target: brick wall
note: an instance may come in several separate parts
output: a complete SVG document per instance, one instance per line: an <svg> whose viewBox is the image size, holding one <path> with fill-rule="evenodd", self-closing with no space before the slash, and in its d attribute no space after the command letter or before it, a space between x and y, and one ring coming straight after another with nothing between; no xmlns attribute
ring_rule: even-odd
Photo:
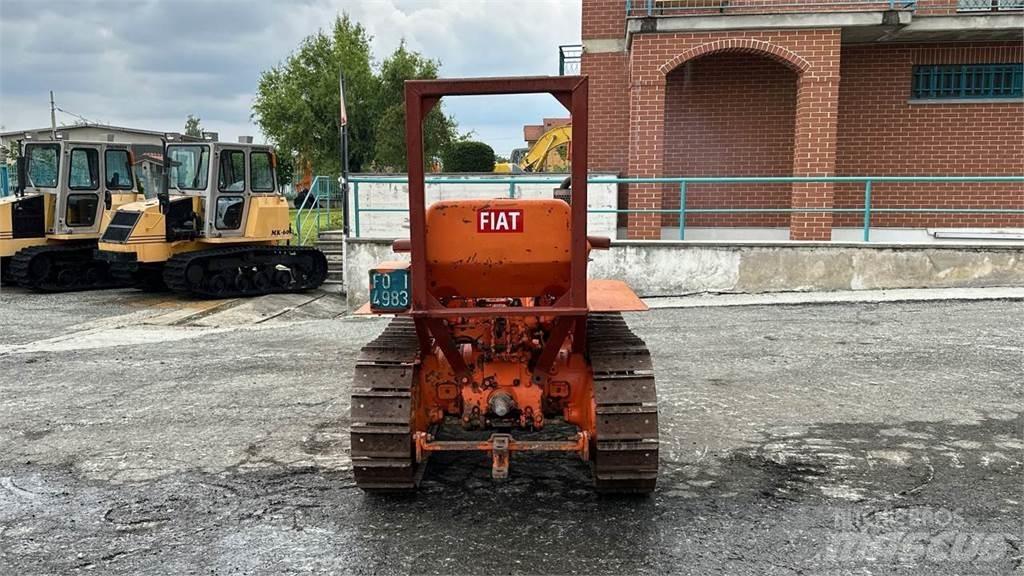
<svg viewBox="0 0 1024 576"><path fill-rule="evenodd" d="M628 171L631 176L666 176L664 135L666 86L666 77L680 66L703 57L722 54L742 54L772 59L799 73L796 89L796 110L793 134L792 175L834 175L836 119L838 96L840 32L834 29L645 34L634 37L629 55L630 101L630 150ZM795 239L828 239L831 229L831 214L815 212L796 212L790 219L791 236ZM832 187L824 184L801 184L791 186L791 205L796 208L817 208L832 205ZM662 209L662 199L673 193L661 185L635 185L630 189L630 206ZM631 216L629 234L635 238L656 238L655 231L660 229L661 219L656 216Z"/></svg>
<svg viewBox="0 0 1024 576"><path fill-rule="evenodd" d="M629 115L629 94L625 52L611 52L609 53L584 53L582 57L582 73L590 77L589 110L590 131L589 136L589 168L595 171L625 174L628 163Z"/></svg>
<svg viewBox="0 0 1024 576"><path fill-rule="evenodd" d="M842 175L1018 175L1024 172L1024 102L986 103L955 102L922 104L909 102L913 64L992 63L1021 62L1024 58L1020 44L990 44L853 46L842 50L837 172ZM966 207L1024 209L1024 188L1015 184L875 184L872 206L884 208L915 207L961 208ZM871 222L876 226L927 227L977 227L1024 226L1024 215L900 214L875 213ZM837 186L835 200L837 207L863 207L863 186ZM836 216L838 226L858 226L863 222L859 215Z"/></svg>
<svg viewBox="0 0 1024 576"><path fill-rule="evenodd" d="M629 52L584 53L582 71L591 77L591 168L634 176L719 175L935 175L1020 174L1024 169L1024 103L908 104L912 64L1022 61L1021 43L841 46L839 29L800 30L635 34ZM864 189L859 185L802 184L781 186L711 188L694 186L687 192L689 207L862 207ZM875 184L875 207L981 207L1024 208L1023 187L1004 184L940 185ZM789 221L793 239L829 239L832 226L860 225L860 215L801 212L788 219L782 215L742 216L689 216L688 226L783 226ZM875 214L874 226L1024 226L1024 216ZM624 0L583 0L582 37L586 40L624 38ZM633 185L621 204L634 208L678 208L678 188L658 185ZM659 238L661 225L676 226L675 216L633 215L628 218L630 238ZM949 1L920 0L918 14L951 11Z"/></svg>
<svg viewBox="0 0 1024 576"><path fill-rule="evenodd" d="M598 38L625 38L625 8L626 0L582 0L582 7L581 36L583 40Z"/></svg>
<svg viewBox="0 0 1024 576"><path fill-rule="evenodd" d="M764 56L725 53L698 58L674 70L667 77L665 123L665 173L678 176L788 176L792 174L797 75L792 69ZM711 185L689 185L687 192L687 208L788 208L790 204L790 185L715 184ZM690 214L687 218L687 226L721 226L786 227L789 223L788 214L708 215ZM663 208L679 208L679 193L674 189L665 191L662 202ZM664 226L676 226L679 218L667 215L663 220Z"/></svg>

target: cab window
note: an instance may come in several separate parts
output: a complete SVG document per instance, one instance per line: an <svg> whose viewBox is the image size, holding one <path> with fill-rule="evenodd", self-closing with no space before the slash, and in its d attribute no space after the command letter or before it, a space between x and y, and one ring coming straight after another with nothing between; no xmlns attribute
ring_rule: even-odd
<svg viewBox="0 0 1024 576"><path fill-rule="evenodd" d="M98 211L99 195L91 193L85 194L75 194L73 193L68 195L66 206L65 223L70 227L90 227L94 225Z"/></svg>
<svg viewBox="0 0 1024 576"><path fill-rule="evenodd" d="M215 225L217 229L226 230L233 230L237 229L241 226L244 209L244 198L241 196L221 196L217 198L216 209L216 218Z"/></svg>
<svg viewBox="0 0 1024 576"><path fill-rule="evenodd" d="M129 155L127 150L114 149L105 151L105 180L107 188L113 190L131 190L133 187L133 179Z"/></svg>
<svg viewBox="0 0 1024 576"><path fill-rule="evenodd" d="M274 180L271 155L269 152L252 152L250 156L250 165L251 169L250 180L250 187L253 192L274 192Z"/></svg>
<svg viewBox="0 0 1024 576"><path fill-rule="evenodd" d="M209 147L205 145L169 145L167 151L170 167L169 184L177 190L206 190L209 166Z"/></svg>
<svg viewBox="0 0 1024 576"><path fill-rule="evenodd" d="M59 144L33 144L26 147L28 182L24 183L30 187L43 188L55 188L58 182L59 166Z"/></svg>
<svg viewBox="0 0 1024 576"><path fill-rule="evenodd" d="M243 151L239 150L224 150L220 156L220 168L218 176L218 189L223 192L244 192L245 188L245 155Z"/></svg>
<svg viewBox="0 0 1024 576"><path fill-rule="evenodd" d="M73 190L97 190L99 187L98 176L98 153L96 149L79 148L71 150L68 187Z"/></svg>

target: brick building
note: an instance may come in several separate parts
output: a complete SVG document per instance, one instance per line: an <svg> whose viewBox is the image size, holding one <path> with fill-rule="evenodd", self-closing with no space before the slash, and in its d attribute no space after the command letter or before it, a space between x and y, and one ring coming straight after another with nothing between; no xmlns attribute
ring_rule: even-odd
<svg viewBox="0 0 1024 576"><path fill-rule="evenodd" d="M1024 2L1017 0L929 0L905 1L833 0L582 0L582 72L590 77L590 169L635 177L716 176L1000 176L1024 174L1024 41ZM923 232L933 228L1024 229L1024 214L886 212L886 208L987 208L1024 209L1024 187L1016 183L876 183L872 192L872 228ZM784 183L780 184L691 184L686 191L687 208L863 208L865 187L860 183ZM801 240L837 239L862 225L862 213L784 212L687 215L687 230L704 230L704 238L789 238ZM621 195L631 208L678 209L681 196L676 185L632 184ZM669 237L679 218L671 214L629 215L628 236L646 239Z"/></svg>

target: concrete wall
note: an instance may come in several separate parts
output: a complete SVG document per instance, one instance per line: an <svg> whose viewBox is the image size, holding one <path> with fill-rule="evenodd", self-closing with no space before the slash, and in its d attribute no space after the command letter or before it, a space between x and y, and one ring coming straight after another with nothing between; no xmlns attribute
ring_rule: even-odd
<svg viewBox="0 0 1024 576"><path fill-rule="evenodd" d="M765 292L1011 286L1024 286L1024 243L997 246L979 245L901 245L840 243L746 243L742 244L654 241L616 241L610 251L593 251L589 271L591 277L623 279L642 296L672 296L706 292L757 293ZM354 307L367 301L368 270L377 262L408 258L393 254L388 240L352 239L347 246L346 283L349 304Z"/></svg>
<svg viewBox="0 0 1024 576"><path fill-rule="evenodd" d="M359 216L359 236L363 238L386 238L409 237L408 208L408 192L406 183L391 183L377 184L359 183L359 208L400 208L403 212L361 212ZM509 185L500 183L468 184L456 184L428 184L426 188L427 204L441 200L475 198L509 198ZM616 209L618 205L617 184L589 184L588 189L588 208L592 210L599 209ZM615 238L616 233L616 214L589 214L588 219L588 234ZM552 198L558 182L546 184L516 184L516 198ZM439 174L445 178L463 178L476 181L495 179L551 177L559 180L567 174L524 174L518 175L496 174ZM354 210L354 194L349 195L350 210ZM610 174L591 173L590 177L614 176ZM368 174L355 176L382 177ZM401 178L405 175L393 175Z"/></svg>

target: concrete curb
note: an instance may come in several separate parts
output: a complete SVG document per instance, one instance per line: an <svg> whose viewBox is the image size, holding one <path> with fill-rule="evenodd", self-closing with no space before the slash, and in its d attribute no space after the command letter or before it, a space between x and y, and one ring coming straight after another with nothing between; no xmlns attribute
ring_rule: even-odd
<svg viewBox="0 0 1024 576"><path fill-rule="evenodd" d="M751 294L710 294L706 293L680 296L644 298L645 303L652 309L690 308L736 306L824 304L845 303L872 303L922 301L1018 300L1024 300L1024 288L1015 287L995 288L952 288L869 290L822 292L794 292Z"/></svg>

